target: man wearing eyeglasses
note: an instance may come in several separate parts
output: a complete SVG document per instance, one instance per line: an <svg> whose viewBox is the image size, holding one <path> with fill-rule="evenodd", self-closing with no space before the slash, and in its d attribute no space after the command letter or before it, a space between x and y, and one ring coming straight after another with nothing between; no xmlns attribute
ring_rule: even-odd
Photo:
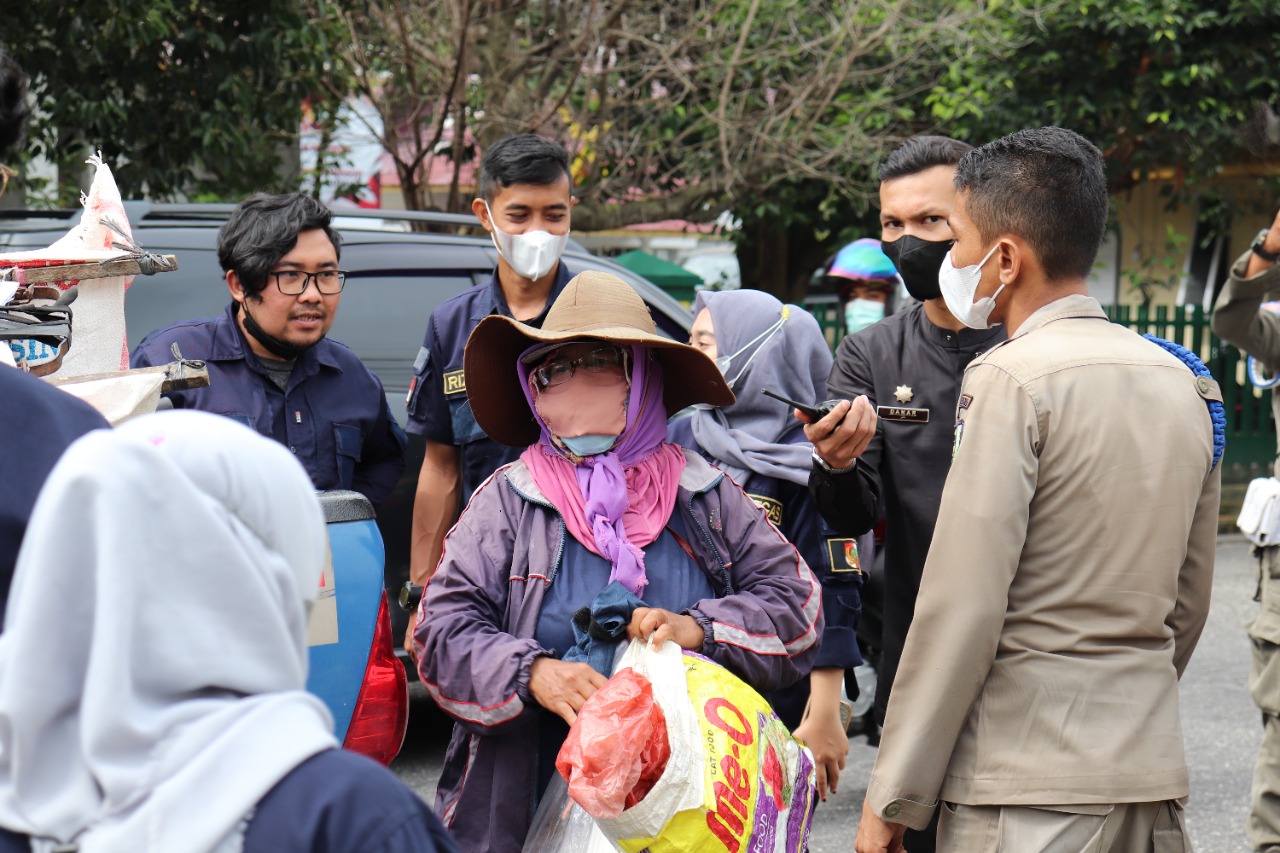
<svg viewBox="0 0 1280 853"><path fill-rule="evenodd" d="M314 199L297 193L278 196L256 194L239 205L219 232L218 254L232 301L221 316L180 322L151 332L131 354L132 368L172 362L175 343L184 358L205 361L210 375L209 387L166 394L176 408L193 408L229 416L286 445L304 465L318 490L349 489L361 492L376 506L389 495L404 467L405 436L389 410L380 380L344 344L325 338L337 314L346 274L339 266L341 237L331 228L331 211Z"/></svg>

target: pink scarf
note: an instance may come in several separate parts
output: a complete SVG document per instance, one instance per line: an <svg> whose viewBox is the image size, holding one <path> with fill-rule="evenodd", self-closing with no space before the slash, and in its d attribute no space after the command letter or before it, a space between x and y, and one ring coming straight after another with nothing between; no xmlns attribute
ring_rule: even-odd
<svg viewBox="0 0 1280 853"><path fill-rule="evenodd" d="M665 441L666 423L661 369L646 347L633 347L633 363L626 429L620 442L611 451L584 459L583 463L577 466L558 451L550 439L550 432L534 410L525 365L518 363L522 386L542 430L542 437L521 455L540 490L561 514L571 536L591 551L612 563L610 581L617 580L639 597L647 584L642 548L657 539L673 513L678 485L686 463L683 450Z"/></svg>

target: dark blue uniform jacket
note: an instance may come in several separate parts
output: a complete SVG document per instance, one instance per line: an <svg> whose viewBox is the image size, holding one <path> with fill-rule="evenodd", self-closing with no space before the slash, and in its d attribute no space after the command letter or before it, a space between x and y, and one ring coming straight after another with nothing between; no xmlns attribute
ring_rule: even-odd
<svg viewBox="0 0 1280 853"><path fill-rule="evenodd" d="M80 436L92 430L109 427L107 422L93 407L56 387L11 367L0 366L0 628L3 624L4 611L18 553L36 498L48 475L66 448Z"/></svg>
<svg viewBox="0 0 1280 853"><path fill-rule="evenodd" d="M390 411L380 381L347 346L326 338L304 352L298 359L283 393L268 377L257 356L250 349L233 316L234 302L222 315L178 323L151 332L132 353L131 366L137 368L173 362L172 345L177 343L184 358L206 361L211 379L208 387L168 394L175 408L197 409L231 417L288 447L304 465L317 490L352 489L361 492L376 506L390 494L404 467L405 436Z"/></svg>
<svg viewBox="0 0 1280 853"><path fill-rule="evenodd" d="M334 748L318 754L299 765L266 794L254 810L244 836L243 853L456 853L456 847L431 809L387 769L362 756ZM0 828L0 853L30 853L27 837Z"/></svg>
<svg viewBox="0 0 1280 853"><path fill-rule="evenodd" d="M462 503L466 503L476 488L498 468L515 460L525 448L511 448L489 439L477 424L468 401L463 373L463 356L467 339L479 321L490 314L511 315L495 271L487 285L472 288L442 303L433 310L428 321L423 344L415 361L413 382L408 399L408 431L438 443L459 446L461 455ZM539 328L550 307L572 277L564 264L560 261L553 287L543 313L525 323Z"/></svg>

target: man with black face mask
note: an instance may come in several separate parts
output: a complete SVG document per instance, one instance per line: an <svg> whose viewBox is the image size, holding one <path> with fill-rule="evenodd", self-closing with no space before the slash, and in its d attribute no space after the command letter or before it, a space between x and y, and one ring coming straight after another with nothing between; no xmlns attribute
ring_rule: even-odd
<svg viewBox="0 0 1280 853"><path fill-rule="evenodd" d="M222 315L179 323L150 332L131 355L131 367L143 367L172 362L172 347L177 344L183 357L207 362L210 386L167 394L175 408L199 409L230 417L287 446L304 466L318 490L344 489L360 491L376 506L390 494L404 467L405 437L388 406L381 382L348 347L326 337L336 317L347 273L339 268L340 235L331 228L332 214L323 204L299 193L276 196L257 194L240 203L218 233L218 255L232 301Z"/></svg>
<svg viewBox="0 0 1280 853"><path fill-rule="evenodd" d="M842 401L828 416L804 429L816 449L809 487L824 518L840 535L857 536L871 529L883 514L886 521L882 640L874 708L877 724L883 724L891 688L910 623L951 457L955 407L964 370L973 358L1006 338L1002 329L969 330L949 312L938 284L938 270L953 241L947 221L955 198L954 177L957 163L972 147L945 136L919 136L908 140L890 154L880 168L881 247L900 273L910 294L921 302L842 340L828 383L828 397ZM906 847L914 853L934 850L933 829L907 834Z"/></svg>

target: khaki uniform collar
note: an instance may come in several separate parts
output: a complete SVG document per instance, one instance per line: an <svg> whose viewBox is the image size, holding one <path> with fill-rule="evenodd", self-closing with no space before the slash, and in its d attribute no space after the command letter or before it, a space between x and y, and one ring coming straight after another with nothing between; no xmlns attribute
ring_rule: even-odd
<svg viewBox="0 0 1280 853"><path fill-rule="evenodd" d="M1082 294L1070 294L1046 304L1030 315L1013 336L993 347L985 353L984 357L997 350L1052 322L1063 319L1082 318L1108 320L1107 316L1100 304L1095 298Z"/></svg>

